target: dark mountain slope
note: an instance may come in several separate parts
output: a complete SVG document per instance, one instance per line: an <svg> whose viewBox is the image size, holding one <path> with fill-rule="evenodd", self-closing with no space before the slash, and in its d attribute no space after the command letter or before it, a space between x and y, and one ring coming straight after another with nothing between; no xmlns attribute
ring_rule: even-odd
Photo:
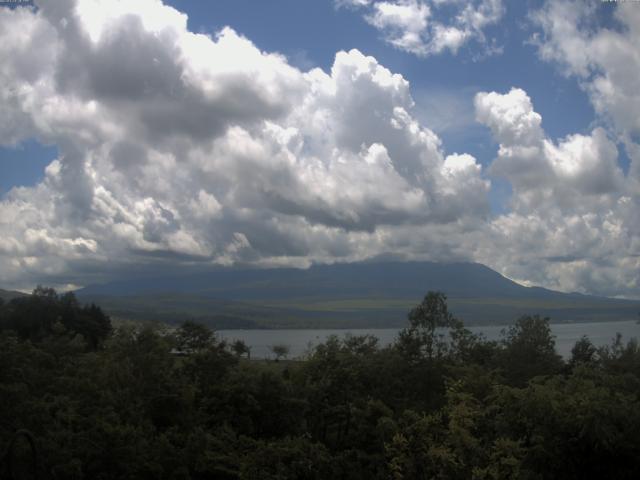
<svg viewBox="0 0 640 480"><path fill-rule="evenodd" d="M23 297L23 296L27 296L27 294L20 292L16 291L12 291L0 289L0 298L4 301L6 302L14 298Z"/></svg>
<svg viewBox="0 0 640 480"><path fill-rule="evenodd" d="M285 299L293 297L321 297L334 296L343 297L379 295L397 298L411 298L430 290L441 290L451 296L472 297L506 296L531 298L558 294L548 290L523 287L481 264L468 263L398 262L322 265L307 269L260 269L248 270L220 269L209 272L189 275L142 278L111 282L103 285L92 285L78 291L79 295L133 295L163 293L188 293L224 299Z"/></svg>
<svg viewBox="0 0 640 480"><path fill-rule="evenodd" d="M403 325L406 313L429 290L443 291L448 295L453 312L469 323L509 323L522 314L535 313L550 316L556 321L620 320L633 318L640 309L640 303L578 294L568 294L537 287L523 287L483 265L474 263L380 262L325 265L314 266L308 269L220 269L204 273L131 279L89 286L76 292L81 300L95 301L119 316L150 319L175 320L195 318L209 321L220 328L261 326L270 327L366 327ZM216 319L224 318L221 325Z"/></svg>

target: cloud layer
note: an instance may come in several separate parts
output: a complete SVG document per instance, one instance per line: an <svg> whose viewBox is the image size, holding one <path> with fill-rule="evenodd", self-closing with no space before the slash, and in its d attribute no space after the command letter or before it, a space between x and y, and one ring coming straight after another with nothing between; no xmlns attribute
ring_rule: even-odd
<svg viewBox="0 0 640 480"><path fill-rule="evenodd" d="M24 8L0 10L0 77L5 88L2 100L2 142L9 145L31 137L59 146L60 156L47 168L45 180L35 188L15 188L0 205L2 236L0 247L2 282L31 282L45 275L86 282L86 276L101 269L162 262L210 264L253 263L307 265L310 261L357 260L390 250L410 253L414 248L397 245L396 230L423 228L462 230L487 213L488 183L475 159L468 154L445 156L438 136L414 120L408 82L357 51L339 52L329 73L316 68L306 73L290 66L282 55L264 53L228 27L214 37L188 32L184 15L156 0L111 2L89 1L44 3L35 11ZM441 244L433 252L452 249Z"/></svg>
<svg viewBox="0 0 640 480"><path fill-rule="evenodd" d="M438 135L417 120L408 81L356 50L338 52L330 71L296 69L280 54L264 52L228 27L213 36L189 32L185 15L157 0L122 1L66 0L32 8L0 9L0 103L0 144L13 145L30 138L57 146L60 156L47 167L44 181L32 188L15 188L0 201L0 285L26 289L37 283L84 285L115 274L236 264L306 266L313 262L353 261L390 253L409 259L478 260L517 280L567 290L640 297L640 235L637 155L627 173L618 166L620 138L631 153L637 138L636 119L602 83L628 80L594 45L586 49L585 61L567 54L551 23L551 5L538 14L540 56L562 64L582 81L607 122L589 132L552 140L543 130L542 119L526 91L480 92L475 97L476 120L488 127L500 148L487 173L470 153L447 154ZM408 28L419 33L420 42L433 42L435 37L423 35L421 17L406 17L403 8L422 8L423 2L369 2L345 2L370 11L385 29ZM514 190L507 214L492 216L489 210L490 175L506 179ZM472 36L482 41L483 11L479 3L450 3L476 23ZM606 34L624 48L634 44L636 29ZM591 45L602 33L570 30ZM621 86L633 106L635 91L625 84ZM434 1L424 18L431 29ZM502 11L500 2L493 2L492 12Z"/></svg>

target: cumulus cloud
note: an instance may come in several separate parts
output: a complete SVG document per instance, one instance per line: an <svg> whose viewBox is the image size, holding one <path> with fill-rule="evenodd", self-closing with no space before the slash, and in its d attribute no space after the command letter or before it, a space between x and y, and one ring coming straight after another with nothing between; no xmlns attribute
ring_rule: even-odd
<svg viewBox="0 0 640 480"><path fill-rule="evenodd" d="M485 54L500 51L495 46L487 42L485 33L486 28L499 22L504 14L502 0L447 1L443 0L388 0L382 1L370 0L336 0L337 6L347 6L351 8L361 8L364 12L364 19L382 33L384 40L398 49L423 57L448 51L456 55L461 46L471 41L475 41L484 45Z"/></svg>
<svg viewBox="0 0 640 480"><path fill-rule="evenodd" d="M580 198L584 195L606 194L619 191L623 183L623 174L617 163L618 151L603 129L597 128L589 135L571 135L556 144L545 137L541 125L542 118L533 108L530 98L523 90L514 88L508 93L503 95L495 92L487 93L482 92L476 95L475 103L478 121L490 127L495 138L500 144L498 156L491 166L493 172L509 179L512 185L520 191L530 190L539 192L546 188L556 190L550 200L559 201L560 192L575 191L565 195L570 198Z"/></svg>
<svg viewBox="0 0 640 480"><path fill-rule="evenodd" d="M620 83L625 76L589 46L586 62L578 59L570 74L578 76L613 124L558 139L549 138L528 94L522 90L479 93L474 99L476 119L490 129L500 148L488 172L468 153L447 153L439 137L417 119L408 81L358 51L338 52L330 70L294 68L279 54L260 51L250 40L227 28L211 36L188 31L186 16L158 0L124 1L68 0L40 3L37 8L0 8L0 144L14 145L31 138L57 146L60 155L47 167L43 181L34 187L17 187L0 199L0 283L7 287L28 288L39 282L80 285L131 272L238 264L306 266L313 262L355 261L390 252L407 259L483 261L514 279L567 290L639 296L640 232L637 172L624 173L618 165L618 136L623 137L630 152L637 134L634 118L598 78ZM494 217L489 216L487 173L506 178L514 190L508 213ZM349 2L352 7L377 12L378 3L413 8L422 5L428 33L445 2ZM450 2L445 8L455 9L481 35L485 15L473 15L479 3ZM388 9L384 29L403 26L403 10ZM606 33L610 37L626 49L631 28ZM410 26L426 44L435 38L423 32L419 18ZM600 34L594 31L581 36L590 46ZM624 84L632 106L635 92Z"/></svg>
<svg viewBox="0 0 640 480"><path fill-rule="evenodd" d="M640 180L640 92L637 81L640 64L640 9L632 2L621 2L615 5L609 4L600 5L574 1L568 2L547 2L542 8L531 15L534 25L538 27L532 40L538 47L540 57L559 66L566 75L576 77L583 89L587 92L594 107L604 121L610 124L619 137L624 142L632 160L631 171L633 177ZM597 8L614 9L612 25L606 27L599 24Z"/></svg>
<svg viewBox="0 0 640 480"><path fill-rule="evenodd" d="M44 181L32 188L15 188L0 201L0 280L5 286L27 287L39 282L84 284L117 270L241 263L303 266L315 261L357 260L391 250L409 256L459 257L464 248L447 244L487 216L489 184L476 160L469 154L446 155L437 135L414 119L409 82L358 51L339 52L329 73L318 68L305 72L291 66L282 55L264 52L228 27L213 36L188 32L185 15L157 0L139 1L68 0L39 3L37 8L0 8L0 80L5 88L0 93L0 142L6 146L31 138L59 147L59 157L48 166Z"/></svg>
<svg viewBox="0 0 640 480"><path fill-rule="evenodd" d="M614 295L636 295L640 284L640 258L638 254L640 231L637 213L640 209L640 201L635 180L630 176L625 176L618 164L618 149L602 128L596 128L589 135L574 134L555 142L547 137L541 127L542 118L534 109L530 98L523 90L514 88L506 94L481 92L476 95L475 102L477 119L490 128L499 146L498 155L490 167L492 174L508 179L513 189L510 212L492 220L486 238L489 243L478 256L510 276L519 280L566 290L598 292Z"/></svg>
<svg viewBox="0 0 640 480"><path fill-rule="evenodd" d="M541 128L541 118L533 109L531 101L523 91L515 89L506 94L480 93L475 100L477 119L489 127L500 145L498 155L489 171L509 179L514 190L511 212L494 220L491 227L495 245L502 245L499 249L486 249L484 259L512 277L562 289L638 296L640 285L640 163L640 97L637 82L640 60L637 46L640 41L640 10L631 2L606 4L572 1L563 2L547 1L540 9L531 13L530 18L536 29L531 39L542 60L555 64L563 74L576 79L591 101L601 126L587 135L575 134L555 142L545 136ZM624 174L617 163L622 144L630 160L628 172ZM611 21L606 26L601 23L601 9L613 9Z"/></svg>

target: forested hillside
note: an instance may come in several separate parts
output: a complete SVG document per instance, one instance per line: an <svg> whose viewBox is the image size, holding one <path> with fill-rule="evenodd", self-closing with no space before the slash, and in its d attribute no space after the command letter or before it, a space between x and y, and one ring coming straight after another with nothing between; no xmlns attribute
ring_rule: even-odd
<svg viewBox="0 0 640 480"><path fill-rule="evenodd" d="M148 276L118 280L99 285L90 285L76 292L80 299L98 303L118 317L139 320L159 320L172 323L193 319L218 329L249 328L363 328L400 327L404 324L406 311L419 301L425 291L441 291L447 295L451 311L470 325L507 324L522 315L534 313L550 317L556 322L616 321L635 319L640 308L640 302L560 292L537 287L526 287L506 278L488 267L477 263L462 263L381 261L325 265L314 265L307 269L283 268L246 269L238 268L220 268L198 273Z"/></svg>
<svg viewBox="0 0 640 480"><path fill-rule="evenodd" d="M72 294L59 295L52 290L40 288L31 296L0 304L0 477L62 479L407 479L636 479L640 473L640 349L636 340L613 339L609 347L597 349L585 338L576 344L571 360L564 362L555 352L548 319L524 315L505 331L502 340L493 343L473 335L449 312L444 295L430 292L408 315L407 325L392 345L381 349L373 336L333 338L315 348L308 358L297 360L249 361L246 345L220 342L209 328L188 321L175 331L130 326L114 329L101 307L80 305Z"/></svg>
<svg viewBox="0 0 640 480"><path fill-rule="evenodd" d="M1 289L0 290L0 300L4 301L8 301L14 298L25 296L26 295L20 292Z"/></svg>

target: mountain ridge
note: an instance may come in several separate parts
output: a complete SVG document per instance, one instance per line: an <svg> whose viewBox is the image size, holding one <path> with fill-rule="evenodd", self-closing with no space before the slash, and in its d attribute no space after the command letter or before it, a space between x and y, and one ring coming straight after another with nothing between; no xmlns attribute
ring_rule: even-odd
<svg viewBox="0 0 640 480"><path fill-rule="evenodd" d="M443 291L448 297L452 312L470 324L509 323L524 314L539 314L549 316L556 321L590 321L632 319L640 307L640 302L556 291L540 287L526 287L511 280L482 264L463 262L409 262L384 261L316 265L306 269L283 268L277 269L222 269L185 275L160 275L108 282L101 285L90 285L76 292L80 300L97 302L119 316L149 319L153 318L173 322L188 318L208 322L220 329L221 318L225 328L248 328L323 327L340 328L398 326L405 324L407 311L430 290Z"/></svg>
<svg viewBox="0 0 640 480"><path fill-rule="evenodd" d="M28 294L16 291L0 289L0 298L4 301L9 301L14 298L17 298L27 296Z"/></svg>
<svg viewBox="0 0 640 480"><path fill-rule="evenodd" d="M311 282L314 287L323 286L327 282L341 288L348 287L355 290L366 288L401 290L405 292L422 291L426 288L438 290L450 294L472 293L474 297L481 293L499 293L503 295L534 296L541 294L580 295L559 292L540 287L526 287L505 277L486 266L478 263L462 262L443 263L439 262L390 262L368 263L361 262L311 266L307 269L287 268L243 269L220 269L202 273L133 278L92 285L76 290L79 295L95 294L108 295L134 295L144 293L165 293L186 292L212 295L218 292L226 292L226 298L234 298L244 295L253 287L260 288L258 297L273 294L273 289L289 287L294 279L299 285L300 281ZM243 293L235 291L242 286Z"/></svg>

